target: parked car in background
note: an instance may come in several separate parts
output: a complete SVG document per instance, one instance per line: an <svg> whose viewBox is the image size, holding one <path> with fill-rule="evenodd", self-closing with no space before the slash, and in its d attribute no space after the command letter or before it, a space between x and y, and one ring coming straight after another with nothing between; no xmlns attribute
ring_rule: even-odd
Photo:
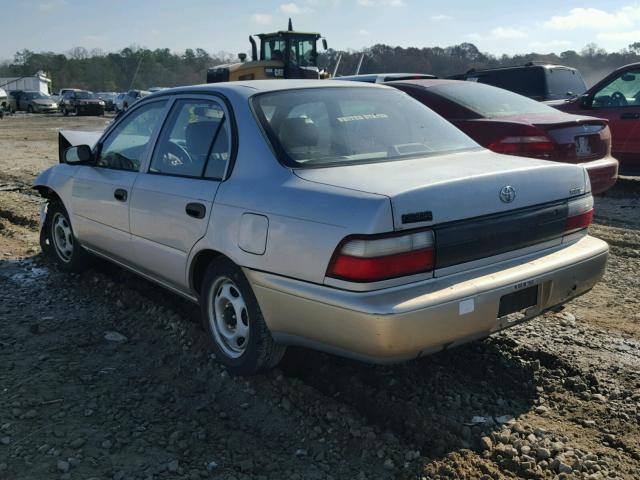
<svg viewBox="0 0 640 480"><path fill-rule="evenodd" d="M427 107L394 88L355 82L304 80L216 83L165 90L138 101L108 127L94 146L76 144L63 153L62 162L40 174L33 185L46 199L42 212L41 244L45 254L66 271L76 271L86 266L87 251L109 259L201 305L203 323L217 358L234 373L249 374L276 366L287 345L303 345L372 362L404 361L483 337L529 319L590 290L603 274L608 252L608 244L587 234L593 203L587 175L581 166L497 154L485 149Z"/></svg>
<svg viewBox="0 0 640 480"><path fill-rule="evenodd" d="M428 74L410 73L384 73L380 74L366 74L346 76L336 77L333 79L338 80L342 80L357 81L369 83L380 83L397 80L427 79L437 78L436 76Z"/></svg>
<svg viewBox="0 0 640 480"><path fill-rule="evenodd" d="M640 62L617 69L595 85L580 97L561 102L551 102L550 104L560 110L572 113L594 115L608 120L612 138L612 154L620 163L620 173L640 176Z"/></svg>
<svg viewBox="0 0 640 480"><path fill-rule="evenodd" d="M126 95L126 93L119 93L116 97L114 101L114 109L116 113L118 113L124 110L123 104L124 98Z"/></svg>
<svg viewBox="0 0 640 480"><path fill-rule="evenodd" d="M59 90L57 94L51 96L56 102L60 103L63 97L67 92L74 91L81 91L81 89L71 88L64 88Z"/></svg>
<svg viewBox="0 0 640 480"><path fill-rule="evenodd" d="M97 92L97 97L104 101L105 105L105 111L115 111L115 101L118 94L115 92Z"/></svg>
<svg viewBox="0 0 640 480"><path fill-rule="evenodd" d="M524 65L491 69L477 70L473 69L464 74L448 77L451 79L464 80L492 85L501 88L541 101L572 98L583 94L586 90L586 85L579 71L573 68L565 66L545 63L530 62Z"/></svg>
<svg viewBox="0 0 640 480"><path fill-rule="evenodd" d="M0 110L3 110L5 112L13 113L17 110L17 106L15 98L9 94L6 90L0 88Z"/></svg>
<svg viewBox="0 0 640 480"><path fill-rule="evenodd" d="M31 113L53 113L58 111L58 104L48 95L46 95L38 91L25 91L21 93L18 102L18 110L22 110Z"/></svg>
<svg viewBox="0 0 640 480"><path fill-rule="evenodd" d="M142 98L150 94L150 91L138 90L129 90L125 95L122 102L123 105L122 110L127 110L129 107Z"/></svg>
<svg viewBox="0 0 640 480"><path fill-rule="evenodd" d="M82 90L71 90L66 92L65 92L60 103L60 108L65 116L74 113L77 115L104 115L105 109L105 102L97 97L93 92Z"/></svg>
<svg viewBox="0 0 640 480"><path fill-rule="evenodd" d="M618 161L611 156L611 133L605 120L560 112L542 103L506 90L473 82L435 79L397 82L387 84L404 91L448 120L481 145L495 152L561 162L580 164L588 170L593 194L603 193L616 183L618 170Z"/></svg>

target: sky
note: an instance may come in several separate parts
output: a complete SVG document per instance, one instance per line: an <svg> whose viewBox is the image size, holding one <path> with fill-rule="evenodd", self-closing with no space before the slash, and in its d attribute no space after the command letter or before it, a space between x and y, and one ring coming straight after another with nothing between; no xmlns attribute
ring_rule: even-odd
<svg viewBox="0 0 640 480"><path fill-rule="evenodd" d="M295 30L318 31L325 36L331 48L357 50L379 43L407 47L447 46L467 42L473 43L482 51L498 55L530 52L547 53L582 49L587 43L595 43L608 51L617 51L640 40L640 1L618 0L596 1L575 1L539 0L532 2L497 0L485 2L474 0L431 1L419 0L100 0L0 0L3 21L0 30L0 60L12 59L15 52L24 49L64 53L77 46L109 52L133 45L150 48L168 48L179 53L187 48L202 48L212 53L223 51L236 54L249 51L248 35L286 28L288 18L292 17Z"/></svg>

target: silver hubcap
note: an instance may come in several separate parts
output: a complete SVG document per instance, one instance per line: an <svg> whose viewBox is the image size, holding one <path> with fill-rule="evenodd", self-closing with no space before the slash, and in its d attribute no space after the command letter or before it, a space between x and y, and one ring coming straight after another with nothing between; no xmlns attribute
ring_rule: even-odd
<svg viewBox="0 0 640 480"><path fill-rule="evenodd" d="M54 246L59 257L65 262L70 262L73 252L73 235L69 224L65 216L60 213L56 213L52 222L52 235Z"/></svg>
<svg viewBox="0 0 640 480"><path fill-rule="evenodd" d="M228 357L239 358L246 350L250 332L248 312L246 304L240 291L233 281L226 277L221 277L215 281L208 295L209 315L209 323L217 344Z"/></svg>

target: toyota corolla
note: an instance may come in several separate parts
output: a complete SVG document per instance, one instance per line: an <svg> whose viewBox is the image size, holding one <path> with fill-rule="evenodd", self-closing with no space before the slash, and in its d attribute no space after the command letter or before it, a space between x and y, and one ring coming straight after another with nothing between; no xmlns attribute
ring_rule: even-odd
<svg viewBox="0 0 640 480"><path fill-rule="evenodd" d="M588 235L593 205L588 175L582 166L502 155L486 150L427 107L395 88L350 82L264 81L185 87L161 91L136 102L97 139L76 134L60 135L72 147L61 151L61 163L40 174L34 186L47 200L41 214L41 244L45 253L65 271L84 269L91 254L101 256L201 305L204 328L218 357L233 373L250 374L277 365L287 345L301 345L372 362L392 362L410 359L483 337L536 316L590 290L602 276L608 253L608 244Z"/></svg>

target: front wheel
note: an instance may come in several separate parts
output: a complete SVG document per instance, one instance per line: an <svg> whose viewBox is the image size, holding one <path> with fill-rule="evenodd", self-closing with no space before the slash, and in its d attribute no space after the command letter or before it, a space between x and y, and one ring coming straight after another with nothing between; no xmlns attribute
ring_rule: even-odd
<svg viewBox="0 0 640 480"><path fill-rule="evenodd" d="M228 259L222 257L215 260L209 265L202 284L200 302L204 327L209 335L213 349L219 361L225 365L231 373L239 375L251 375L275 367L285 353L286 347L275 343L261 313L257 300L248 281L238 266Z"/></svg>
<svg viewBox="0 0 640 480"><path fill-rule="evenodd" d="M75 237L73 232L67 211L61 203L57 202L51 202L48 206L47 213L44 224L41 231L40 240L41 247L45 256L63 270L69 272L79 272L87 268L90 258L88 253L80 246Z"/></svg>

